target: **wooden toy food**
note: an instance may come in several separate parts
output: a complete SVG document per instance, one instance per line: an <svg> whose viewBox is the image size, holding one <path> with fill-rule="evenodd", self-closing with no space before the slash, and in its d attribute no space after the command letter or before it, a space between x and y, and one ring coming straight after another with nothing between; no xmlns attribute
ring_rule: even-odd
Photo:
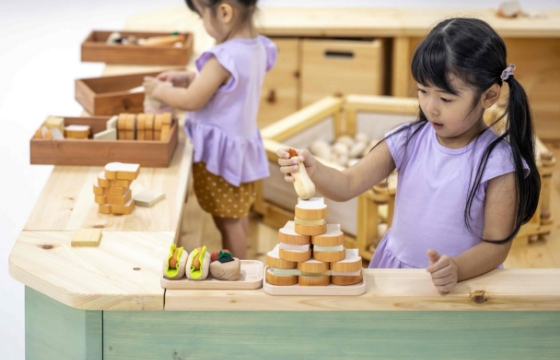
<svg viewBox="0 0 560 360"><path fill-rule="evenodd" d="M297 156L298 154L294 149L290 148L289 150L290 158L296 157L298 164L298 170L291 173L294 179L294 185L296 192L300 198L304 199L308 199L312 197L315 193L315 186L309 177L305 168L305 165L301 162Z"/></svg>

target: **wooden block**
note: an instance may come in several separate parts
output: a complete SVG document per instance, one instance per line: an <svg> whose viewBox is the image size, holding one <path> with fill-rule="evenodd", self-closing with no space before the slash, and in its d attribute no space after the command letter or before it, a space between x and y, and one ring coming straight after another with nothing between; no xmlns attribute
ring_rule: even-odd
<svg viewBox="0 0 560 360"><path fill-rule="evenodd" d="M94 202L100 205L107 204L107 196L105 195L95 195Z"/></svg>
<svg viewBox="0 0 560 360"><path fill-rule="evenodd" d="M140 164L132 164L116 162L113 162L106 165L104 174L106 178L110 180L114 179L135 180L140 172Z"/></svg>
<svg viewBox="0 0 560 360"><path fill-rule="evenodd" d="M63 134L64 132L65 125L64 118L62 117L48 116L46 120L43 122L43 126L47 127L50 131L51 129L55 128L59 129Z"/></svg>
<svg viewBox="0 0 560 360"><path fill-rule="evenodd" d="M170 131L170 126L168 125L162 125L162 129L160 135L160 140L163 141L167 141L168 137L169 139Z"/></svg>
<svg viewBox="0 0 560 360"><path fill-rule="evenodd" d="M154 114L145 114L145 140L154 140L153 130L154 124L154 118L155 118Z"/></svg>
<svg viewBox="0 0 560 360"><path fill-rule="evenodd" d="M126 133L127 131L126 139L129 140L135 140L136 138L136 117L134 114L130 114L127 119L126 122Z"/></svg>
<svg viewBox="0 0 560 360"><path fill-rule="evenodd" d="M100 229L79 229L74 232L71 241L71 246L98 246L101 240L102 234Z"/></svg>
<svg viewBox="0 0 560 360"><path fill-rule="evenodd" d="M295 232L294 223L293 221L288 221L283 228L279 229L278 234L278 241L282 243L298 245L310 244L311 239L310 236L302 235Z"/></svg>
<svg viewBox="0 0 560 360"><path fill-rule="evenodd" d="M294 285L298 283L298 276L294 276L288 275L289 276L282 275L280 276L272 274L269 269L266 272L265 277L267 282L273 285L280 286L287 286Z"/></svg>
<svg viewBox="0 0 560 360"><path fill-rule="evenodd" d="M114 187L120 187L129 188L130 186L131 180L121 179L107 179L105 176L105 172L103 171L98 174L98 186L105 188Z"/></svg>
<svg viewBox="0 0 560 360"><path fill-rule="evenodd" d="M136 203L136 205L146 207L150 207L152 206L159 201L165 198L165 193L157 191L151 190L147 190L133 197Z"/></svg>
<svg viewBox="0 0 560 360"><path fill-rule="evenodd" d="M279 251L279 257L284 260L294 262L301 262L309 260L311 257L311 249L307 251L293 251L285 250L280 248Z"/></svg>
<svg viewBox="0 0 560 360"><path fill-rule="evenodd" d="M166 119L165 114L156 114L154 120L154 131L161 131L163 123L163 120ZM155 139L158 140L160 139Z"/></svg>
<svg viewBox="0 0 560 360"><path fill-rule="evenodd" d="M43 133L42 128L38 128L35 133L33 137L35 139L43 139Z"/></svg>
<svg viewBox="0 0 560 360"><path fill-rule="evenodd" d="M111 186L111 187L104 188L104 193L105 195L116 196L121 196L125 195L128 191L130 191L128 187L115 187Z"/></svg>
<svg viewBox="0 0 560 360"><path fill-rule="evenodd" d="M327 229L324 234L318 235L312 237L311 241L313 245L322 246L326 246L328 247L342 245L344 244L344 233L341 231L340 224L327 224Z"/></svg>
<svg viewBox="0 0 560 360"><path fill-rule="evenodd" d="M100 204L98 207L98 212L105 214L112 214L111 205L107 204Z"/></svg>
<svg viewBox="0 0 560 360"><path fill-rule="evenodd" d="M145 129L146 115L144 114L138 114L137 117L137 137L136 135L137 140L145 140Z"/></svg>
<svg viewBox="0 0 560 360"><path fill-rule="evenodd" d="M308 220L325 219L327 216L327 207L324 202L324 198L320 197L313 197L305 201L304 199L298 198L298 203L295 207L295 216L300 219L304 220Z"/></svg>
<svg viewBox="0 0 560 360"><path fill-rule="evenodd" d="M314 259L310 259L304 262L299 262L297 265L298 270L299 270L303 273L309 273L318 274L323 273L329 270L329 264L330 263L321 261Z"/></svg>
<svg viewBox="0 0 560 360"><path fill-rule="evenodd" d="M117 129L115 129L111 128L104 131L102 131L93 135L93 139L96 140L117 140Z"/></svg>
<svg viewBox="0 0 560 360"><path fill-rule="evenodd" d="M106 129L117 129L117 125L118 119L119 118L116 114L115 116L112 116L108 121L107 119L106 125Z"/></svg>
<svg viewBox="0 0 560 360"><path fill-rule="evenodd" d="M268 252L266 256L266 265L273 268L286 269L292 269L296 268L297 264L296 262L288 261L284 260L279 257L279 245L277 244L274 248L274 249Z"/></svg>
<svg viewBox="0 0 560 360"><path fill-rule="evenodd" d="M135 203L133 199L130 199L126 204L122 205L110 205L111 207L111 211L114 215L115 214L127 215L131 213L135 206Z"/></svg>
<svg viewBox="0 0 560 360"><path fill-rule="evenodd" d="M300 275L298 278L298 284L301 286L326 286L330 284L330 276L312 276Z"/></svg>
<svg viewBox="0 0 560 360"><path fill-rule="evenodd" d="M124 205L131 199L132 193L130 189L128 189L126 193L122 195L105 195L106 197L106 203L112 205Z"/></svg>
<svg viewBox="0 0 560 360"><path fill-rule="evenodd" d="M331 282L336 285L342 286L351 285L357 284L363 280L363 272L361 272L360 275L354 276L342 276L336 275L338 276L332 275L331 278Z"/></svg>
<svg viewBox="0 0 560 360"><path fill-rule="evenodd" d="M93 184L93 191L95 195L105 195L105 188L99 186L95 184Z"/></svg>
<svg viewBox="0 0 560 360"><path fill-rule="evenodd" d="M91 133L91 129L90 126L86 125L69 125L64 128L64 136L67 138L83 139L88 138L90 133Z"/></svg>
<svg viewBox="0 0 560 360"><path fill-rule="evenodd" d="M294 224L295 233L303 235L314 236L324 234L327 230L327 226L326 222L322 225L310 225Z"/></svg>
<svg viewBox="0 0 560 360"><path fill-rule="evenodd" d="M362 269L362 259L359 255L359 249L345 249L345 257L342 261L334 262L330 263L330 267L333 272L354 272Z"/></svg>
<svg viewBox="0 0 560 360"><path fill-rule="evenodd" d="M130 114L123 113L119 114L117 123L118 139L118 140L122 140L126 139L126 127L128 116Z"/></svg>
<svg viewBox="0 0 560 360"><path fill-rule="evenodd" d="M342 250L338 251L313 251L313 258L320 261L325 262L337 262L343 260L345 257L345 249L343 248Z"/></svg>
<svg viewBox="0 0 560 360"><path fill-rule="evenodd" d="M44 139L53 139L53 138L51 130L46 130L43 136L44 136Z"/></svg>

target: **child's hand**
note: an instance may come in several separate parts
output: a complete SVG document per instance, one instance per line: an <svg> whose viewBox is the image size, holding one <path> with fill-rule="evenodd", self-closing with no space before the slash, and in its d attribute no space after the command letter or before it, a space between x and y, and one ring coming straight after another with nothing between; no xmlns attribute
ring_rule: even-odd
<svg viewBox="0 0 560 360"><path fill-rule="evenodd" d="M455 288L458 280L458 268L453 258L449 256L438 254L435 250L429 249L427 252L430 264L426 269L432 276L432 280L438 291L442 294L446 294Z"/></svg>
<svg viewBox="0 0 560 360"><path fill-rule="evenodd" d="M276 151L279 158L278 162L280 166L280 170L284 175L285 181L290 182L294 182L294 178L291 176L291 172L298 170L297 159L291 159L287 148L281 148ZM316 161L309 151L305 149L300 150L296 149L299 159L304 165L310 178L313 174L316 166Z"/></svg>
<svg viewBox="0 0 560 360"><path fill-rule="evenodd" d="M161 81L166 82L170 82L176 87L183 87L187 88L195 77L196 73L191 71L185 72L187 71L166 71L157 75L156 78Z"/></svg>
<svg viewBox="0 0 560 360"><path fill-rule="evenodd" d="M143 85L145 94L148 96L152 97L157 99L156 93L158 87L164 84L164 82L157 79L156 78L147 76L148 77L144 77Z"/></svg>

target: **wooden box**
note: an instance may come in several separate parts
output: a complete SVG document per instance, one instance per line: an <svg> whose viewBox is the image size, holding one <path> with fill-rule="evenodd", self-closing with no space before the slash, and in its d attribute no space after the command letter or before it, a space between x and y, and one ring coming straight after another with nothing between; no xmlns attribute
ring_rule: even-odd
<svg viewBox="0 0 560 360"><path fill-rule="evenodd" d="M127 64L150 65L186 65L191 57L193 49L193 34L189 33L184 33L185 37L182 47L164 46L117 45L110 45L105 42L113 31L101 31L93 30L87 37L81 45L81 61L104 62L110 64ZM145 38L153 36L167 36L171 33L161 32L117 31L124 37L133 35L137 38Z"/></svg>
<svg viewBox="0 0 560 360"><path fill-rule="evenodd" d="M130 113L142 113L144 110L144 101L145 95L143 91L130 91L143 85L144 76L155 76L162 71L156 71L154 72L147 72L124 75L105 76L92 78L78 79L75 80L75 98L84 108L91 115L114 115L125 112Z"/></svg>
<svg viewBox="0 0 560 360"><path fill-rule="evenodd" d="M110 162L137 163L144 167L168 167L178 142L178 122L174 120L169 137L166 141L115 140L72 139L56 140L38 139L32 138L30 142L30 164L70 165L91 166L103 166ZM111 117L64 117L65 125L90 125L93 134L105 130L107 120Z"/></svg>
<svg viewBox="0 0 560 360"><path fill-rule="evenodd" d="M359 132L367 133L371 139L382 139L384 134L399 124L417 119L419 105L417 99L379 96L366 96L350 95L342 98L326 97L275 123L262 130L262 135L269 162L271 176L260 183L254 210L263 215L267 224L280 228L289 220L293 220L297 195L292 184L285 182L278 168L276 150L281 147L308 148L312 141L320 138L330 143L342 135L354 135ZM391 226L397 185L396 176L392 175L387 182L379 184L347 202L335 202L325 198L328 209L327 223L340 223L346 237L345 247L358 248L361 256L366 260L370 260L374 250L383 235L382 229ZM551 153L538 141L537 153L538 157L537 162L543 185L538 210L533 219L522 227L514 242L522 243L531 238L542 236L550 232L552 225L550 210L550 196L551 176L554 159ZM339 164L318 158L323 163L333 168L344 169ZM496 118L495 112L491 111L487 113L487 121Z"/></svg>

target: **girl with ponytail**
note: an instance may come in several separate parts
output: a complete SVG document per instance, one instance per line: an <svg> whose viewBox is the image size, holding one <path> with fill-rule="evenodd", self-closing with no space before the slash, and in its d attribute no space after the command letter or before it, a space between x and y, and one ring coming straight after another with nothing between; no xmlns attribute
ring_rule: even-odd
<svg viewBox="0 0 560 360"><path fill-rule="evenodd" d="M370 268L426 268L440 293L448 293L461 281L478 276L501 266L521 225L530 220L537 208L540 190L540 179L535 160L533 124L526 93L514 75L515 66L507 63L506 47L499 35L484 21L470 18L452 18L439 23L419 45L414 54L411 67L413 77L418 84L419 116L417 121L403 125L391 132L357 164L343 171L332 169L315 160L307 150L298 150L300 158L319 192L336 201L346 201L362 193L388 176L395 168L398 172L398 185L393 224L376 249ZM501 118L489 126L483 120L484 111L500 100L505 83L509 91L506 109ZM290 173L297 169L297 162L289 157L286 149L278 149L279 163L287 181L294 181ZM498 134L491 127L502 119L506 122L505 130Z"/></svg>

